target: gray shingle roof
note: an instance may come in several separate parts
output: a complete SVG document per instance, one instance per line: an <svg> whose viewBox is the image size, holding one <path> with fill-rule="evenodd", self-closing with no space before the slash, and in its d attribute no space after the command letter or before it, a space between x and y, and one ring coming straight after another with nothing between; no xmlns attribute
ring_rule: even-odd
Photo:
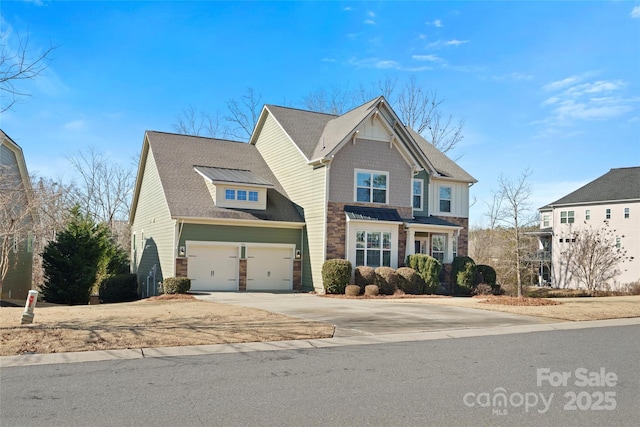
<svg viewBox="0 0 640 427"><path fill-rule="evenodd" d="M640 167L629 167L625 168L613 168L609 172L569 194L546 206L557 206L571 204L606 202L625 200L640 199Z"/></svg>
<svg viewBox="0 0 640 427"><path fill-rule="evenodd" d="M443 226L452 227L461 227L458 225L450 222L440 218L432 216L426 217L417 217L413 219L408 219L407 222L420 224L431 225Z"/></svg>
<svg viewBox="0 0 640 427"><path fill-rule="evenodd" d="M268 181L248 170L233 169L225 168L219 168L200 166L194 166L195 170L199 172L204 176L211 180L214 183L221 182L243 184L248 184L273 187L273 185Z"/></svg>
<svg viewBox="0 0 640 427"><path fill-rule="evenodd" d="M150 148L150 153L155 160L166 199L172 217L209 218L219 218L297 222L304 222L295 204L291 202L273 174L254 146L246 143L158 132L147 131L146 135ZM273 184L273 188L267 189L267 211L242 210L222 208L215 206L204 179L193 167L202 166L211 168L248 170L263 181Z"/></svg>
<svg viewBox="0 0 640 427"><path fill-rule="evenodd" d="M446 177L463 181L475 183L477 180L439 150L414 130L407 126L406 128L410 134L418 144L426 156L430 161L438 173Z"/></svg>
<svg viewBox="0 0 640 427"><path fill-rule="evenodd" d="M401 222L402 219L396 209L388 208L380 208L348 205L344 206L344 210L348 217L352 219L390 221Z"/></svg>

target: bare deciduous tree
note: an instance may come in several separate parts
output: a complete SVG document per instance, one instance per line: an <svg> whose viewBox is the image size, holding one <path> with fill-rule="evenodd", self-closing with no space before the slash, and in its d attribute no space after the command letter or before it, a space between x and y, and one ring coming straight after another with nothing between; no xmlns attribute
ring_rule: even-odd
<svg viewBox="0 0 640 427"><path fill-rule="evenodd" d="M330 90L320 89L310 93L301 99L303 108L312 111L330 114L338 115L342 114L350 109L354 106L354 100L353 93L347 88L343 89L337 86L333 86Z"/></svg>
<svg viewBox="0 0 640 427"><path fill-rule="evenodd" d="M202 111L198 112L192 105L182 111L181 115L176 118L176 122L172 125L175 132L183 135L204 136L214 138L226 138L229 132L226 124L222 123L222 119L217 111L213 116Z"/></svg>
<svg viewBox="0 0 640 427"><path fill-rule="evenodd" d="M40 52L35 52L31 50L28 35L24 36L17 35L17 40L14 47L10 45L10 31L3 31L0 35L0 112L4 112L11 108L21 97L30 95L21 88L19 82L26 80L32 80L41 75L48 66L56 47L52 45Z"/></svg>
<svg viewBox="0 0 640 427"><path fill-rule="evenodd" d="M24 245L33 235L33 224L36 212L34 201L31 195L31 189L29 184L23 181L17 168L12 168L6 165L0 165L0 295L2 291L3 284L10 267L14 266L18 258L11 255L18 252L20 246Z"/></svg>
<svg viewBox="0 0 640 427"><path fill-rule="evenodd" d="M534 220L531 210L530 200L532 193L531 187L528 178L533 174L531 170L527 169L521 173L519 178L515 180L508 178L501 174L498 184L499 186L497 194L500 199L500 209L497 217L497 221L510 231L510 241L512 248L512 257L516 275L517 296L522 298L524 283L522 279L523 263L523 258L527 250L524 235L525 228L533 224Z"/></svg>
<svg viewBox="0 0 640 427"><path fill-rule="evenodd" d="M127 238L122 238L121 222L125 221L128 217L135 178L135 174L132 168L127 168L109 160L105 155L90 147L86 153L80 152L73 156L67 158L79 175L81 182L75 186L75 202L79 204L82 210L88 214L97 222L105 222L113 234L118 237L118 241L126 248Z"/></svg>
<svg viewBox="0 0 640 427"><path fill-rule="evenodd" d="M607 286L608 282L621 274L621 263L633 261L633 257L627 256L627 251L621 246L621 240L624 236L616 237L615 230L611 230L606 220L604 226L600 228L594 228L587 226L571 233L571 241L566 244L566 249L561 252L562 258L561 264L565 265L572 278L591 292L597 291Z"/></svg>
<svg viewBox="0 0 640 427"><path fill-rule="evenodd" d="M32 177L33 189L33 195L37 210L37 216L34 225L34 233L35 237L34 244L33 280L34 286L40 286L44 281L44 272L42 266L42 253L47 244L56 238L56 234L65 228L69 217L69 212L74 204L73 195L75 192L72 184L65 184L60 180L57 181L52 179L40 177L41 178Z"/></svg>
<svg viewBox="0 0 640 427"><path fill-rule="evenodd" d="M262 98L261 94L251 87L248 87L239 101L235 99L229 100L226 104L228 109L229 115L224 118L234 127L228 130L232 136L246 142L250 137L256 124L260 114L262 106Z"/></svg>

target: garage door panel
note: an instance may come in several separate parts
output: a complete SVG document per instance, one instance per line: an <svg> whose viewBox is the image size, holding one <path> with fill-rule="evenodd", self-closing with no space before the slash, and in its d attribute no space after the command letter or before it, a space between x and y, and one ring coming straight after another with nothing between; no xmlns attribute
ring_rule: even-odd
<svg viewBox="0 0 640 427"><path fill-rule="evenodd" d="M238 291L238 248L233 246L194 246L188 248L188 277L192 280L191 285L191 290L200 291Z"/></svg>
<svg viewBox="0 0 640 427"><path fill-rule="evenodd" d="M293 290L292 274L293 270L293 264L292 249L288 248L268 247L249 247L247 250L247 290Z"/></svg>

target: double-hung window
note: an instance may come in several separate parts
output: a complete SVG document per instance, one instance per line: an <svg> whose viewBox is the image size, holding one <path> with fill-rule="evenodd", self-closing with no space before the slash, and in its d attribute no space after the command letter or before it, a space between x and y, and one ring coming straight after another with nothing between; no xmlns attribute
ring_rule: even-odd
<svg viewBox="0 0 640 427"><path fill-rule="evenodd" d="M574 223L575 218L574 215L574 211L561 211L560 214L560 222L564 224L565 223L570 223L568 224Z"/></svg>
<svg viewBox="0 0 640 427"><path fill-rule="evenodd" d="M630 208L624 208L624 218L626 219L630 218Z"/></svg>
<svg viewBox="0 0 640 427"><path fill-rule="evenodd" d="M611 209L607 208L605 214L605 218L607 219L611 219Z"/></svg>
<svg viewBox="0 0 640 427"><path fill-rule="evenodd" d="M423 179L413 179L412 199L412 203L413 209L418 210L423 210Z"/></svg>
<svg viewBox="0 0 640 427"><path fill-rule="evenodd" d="M358 202L388 204L388 173L384 172L364 171L356 171L356 201Z"/></svg>
<svg viewBox="0 0 640 427"><path fill-rule="evenodd" d="M439 186L439 212L451 212L451 198L452 190L450 186Z"/></svg>
<svg viewBox="0 0 640 427"><path fill-rule="evenodd" d="M545 228L550 226L550 215L548 214L543 214L542 217L542 222L543 222L542 226L545 227Z"/></svg>
<svg viewBox="0 0 640 427"><path fill-rule="evenodd" d="M386 232L356 231L356 266L364 265L372 267L387 266L391 266L391 232Z"/></svg>
<svg viewBox="0 0 640 427"><path fill-rule="evenodd" d="M442 263L444 262L445 242L445 235L432 235L432 257L438 259Z"/></svg>

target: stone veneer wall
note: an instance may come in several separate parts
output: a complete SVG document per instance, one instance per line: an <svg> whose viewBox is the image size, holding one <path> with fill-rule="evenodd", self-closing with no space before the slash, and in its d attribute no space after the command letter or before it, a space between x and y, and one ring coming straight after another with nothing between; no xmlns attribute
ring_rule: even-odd
<svg viewBox="0 0 640 427"><path fill-rule="evenodd" d="M188 258L184 257L178 257L180 258L176 258L175 265L175 277L187 277L187 274Z"/></svg>
<svg viewBox="0 0 640 427"><path fill-rule="evenodd" d="M239 288L238 286L239 291L246 291L247 279L247 260L245 259L240 259L239 262Z"/></svg>
<svg viewBox="0 0 640 427"><path fill-rule="evenodd" d="M347 256L345 247L346 241L346 217L344 210L344 205L371 207L371 204L355 203L328 202L327 211L327 218L326 259L343 259ZM403 227L399 224L398 243L397 241L398 253L398 263L400 267L404 265L406 250L406 232ZM379 206L386 208L396 209L402 218L412 218L412 207Z"/></svg>
<svg viewBox="0 0 640 427"><path fill-rule="evenodd" d="M460 232L458 239L458 256L468 256L468 218L454 217L437 217L439 218L457 225L463 227L463 228Z"/></svg>
<svg viewBox="0 0 640 427"><path fill-rule="evenodd" d="M302 290L302 262L300 259L296 259L295 261L294 259L293 270L293 289L294 291L298 291Z"/></svg>

